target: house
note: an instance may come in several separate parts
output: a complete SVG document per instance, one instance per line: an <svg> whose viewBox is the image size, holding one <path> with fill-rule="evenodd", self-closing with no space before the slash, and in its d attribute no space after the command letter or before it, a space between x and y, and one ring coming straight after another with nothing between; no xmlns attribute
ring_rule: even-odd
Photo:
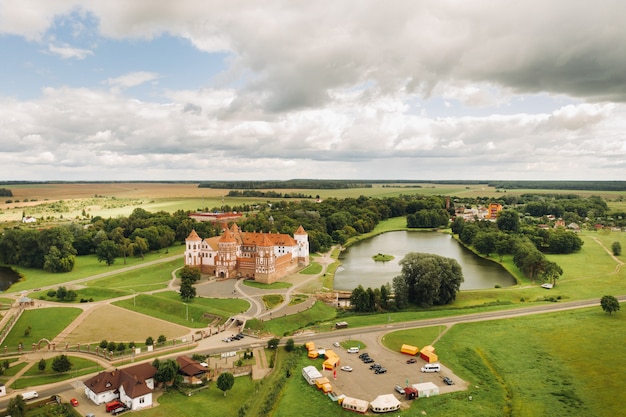
<svg viewBox="0 0 626 417"><path fill-rule="evenodd" d="M154 376L157 370L150 363L143 363L137 365L121 369L101 372L95 376L84 381L85 391L85 395L93 402L97 405L109 402L115 399L119 399L127 407L132 410L137 410L152 406L152 396L154 388Z"/></svg>
<svg viewBox="0 0 626 417"><path fill-rule="evenodd" d="M308 235L300 225L293 236L281 233L270 233L244 232L234 223L230 228L225 228L222 235L203 239L193 230L186 239L185 265L199 268L203 274L211 274L219 278L249 278L262 283L272 283L294 271L309 264L309 246Z"/></svg>
<svg viewBox="0 0 626 417"><path fill-rule="evenodd" d="M183 376L183 382L189 384L202 384L203 379L207 378L208 374L208 369L200 364L200 363L186 356L180 356L176 358L176 361L180 367L178 373Z"/></svg>

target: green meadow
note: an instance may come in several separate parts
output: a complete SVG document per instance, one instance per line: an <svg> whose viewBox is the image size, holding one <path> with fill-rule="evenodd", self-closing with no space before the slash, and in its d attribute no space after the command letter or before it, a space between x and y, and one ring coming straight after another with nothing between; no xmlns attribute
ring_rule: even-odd
<svg viewBox="0 0 626 417"><path fill-rule="evenodd" d="M241 313L249 308L249 301L234 298L230 299L218 299L197 297L188 303L184 303L175 291L158 292L154 295L142 294L126 299L114 302L112 304L140 313L184 326L196 328L203 328L213 320L204 313L221 317L219 322L223 323L230 316Z"/></svg>
<svg viewBox="0 0 626 417"><path fill-rule="evenodd" d="M69 307L56 307L52 308L34 308L25 310L11 330L2 344L9 347L10 351L16 351L19 343L22 343L25 352L31 351L31 347L33 343L37 344L40 340L45 339L51 341L77 317L82 311L81 309Z"/></svg>

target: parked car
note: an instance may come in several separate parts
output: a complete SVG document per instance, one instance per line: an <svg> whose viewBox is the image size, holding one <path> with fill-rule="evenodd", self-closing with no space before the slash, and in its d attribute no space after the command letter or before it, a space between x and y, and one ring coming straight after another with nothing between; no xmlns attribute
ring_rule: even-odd
<svg viewBox="0 0 626 417"><path fill-rule="evenodd" d="M93 413L88 413L84 416L87 417L95 417L95 414Z"/></svg>
<svg viewBox="0 0 626 417"><path fill-rule="evenodd" d="M410 358L412 359L409 359L405 362L408 364L412 364L417 362L418 361L414 358Z"/></svg>
<svg viewBox="0 0 626 417"><path fill-rule="evenodd" d="M368 363L373 363L374 361L375 360L370 357L366 357L368 358L363 359L363 362L367 364Z"/></svg>
<svg viewBox="0 0 626 417"><path fill-rule="evenodd" d="M77 407L79 404L78 400L75 398L71 398L70 403L73 407Z"/></svg>
<svg viewBox="0 0 626 417"><path fill-rule="evenodd" d="M400 394L403 395L405 394L405 389L398 385L395 385L394 390Z"/></svg>
<svg viewBox="0 0 626 417"><path fill-rule="evenodd" d="M387 372L387 369L383 367L379 367L381 368L377 368L374 370L375 374L382 374Z"/></svg>
<svg viewBox="0 0 626 417"><path fill-rule="evenodd" d="M334 341L333 346L337 347L341 347L340 346L339 342L335 342Z"/></svg>
<svg viewBox="0 0 626 417"><path fill-rule="evenodd" d="M448 385L453 385L454 383L451 378L450 378L446 376L446 377L443 378L443 382Z"/></svg>
<svg viewBox="0 0 626 417"><path fill-rule="evenodd" d="M346 351L349 353L359 353L359 348L357 347L351 347Z"/></svg>
<svg viewBox="0 0 626 417"><path fill-rule="evenodd" d="M374 369L381 368L382 366L380 364L376 363L371 365L370 365L369 369L373 370Z"/></svg>
<svg viewBox="0 0 626 417"><path fill-rule="evenodd" d="M366 352L364 352L358 355L360 356L357 356L361 359L366 358L364 357L369 357L369 354Z"/></svg>
<svg viewBox="0 0 626 417"><path fill-rule="evenodd" d="M128 409L128 408L124 406L117 408L110 413L113 415L118 415L123 413L129 410Z"/></svg>
<svg viewBox="0 0 626 417"><path fill-rule="evenodd" d="M547 289L551 289L553 288L553 284L547 283L545 283L541 285L542 288Z"/></svg>
<svg viewBox="0 0 626 417"><path fill-rule="evenodd" d="M342 371L351 372L353 371L353 368L349 366L345 365L347 366L343 366L340 368Z"/></svg>

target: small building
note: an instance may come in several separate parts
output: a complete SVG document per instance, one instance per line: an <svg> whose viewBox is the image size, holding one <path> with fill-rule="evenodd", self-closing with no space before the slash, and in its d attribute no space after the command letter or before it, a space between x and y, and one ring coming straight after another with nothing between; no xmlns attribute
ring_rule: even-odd
<svg viewBox="0 0 626 417"><path fill-rule="evenodd" d="M340 399L342 408L352 411L358 412L363 414L367 412L369 405L368 401L346 396L346 397Z"/></svg>
<svg viewBox="0 0 626 417"><path fill-rule="evenodd" d="M176 358L176 361L180 367L178 372L183 378L183 382L189 384L201 384L206 377L207 379L207 368L203 366L198 362L186 356L180 356Z"/></svg>
<svg viewBox="0 0 626 417"><path fill-rule="evenodd" d="M427 345L422 348L420 352L420 357L428 363L433 363L438 361L438 356L435 352L434 353L435 349L432 345Z"/></svg>
<svg viewBox="0 0 626 417"><path fill-rule="evenodd" d="M313 366L307 366L302 369L302 374L305 379L308 383L310 385L314 385L316 380L323 377L323 375Z"/></svg>
<svg viewBox="0 0 626 417"><path fill-rule="evenodd" d="M406 399L411 400L412 400L418 397L418 392L413 386L404 388L405 394Z"/></svg>
<svg viewBox="0 0 626 417"><path fill-rule="evenodd" d="M380 395L370 402L369 406L372 411L378 413L383 413L395 411L399 409L401 404L399 400L392 394L387 394L383 395Z"/></svg>
<svg viewBox="0 0 626 417"><path fill-rule="evenodd" d="M406 344L403 344L401 347L401 353L402 353L414 356L418 354L419 353L419 349L418 347Z"/></svg>
<svg viewBox="0 0 626 417"><path fill-rule="evenodd" d="M436 395L439 395L439 387L435 384L431 382L423 382L425 383L413 384L412 387L416 389L419 398L428 397Z"/></svg>
<svg viewBox="0 0 626 417"><path fill-rule="evenodd" d="M335 327L337 329L341 329L346 328L348 327L348 323L346 321L336 322Z"/></svg>
<svg viewBox="0 0 626 417"><path fill-rule="evenodd" d="M330 370L334 370L339 365L340 361L340 359L338 355L333 351L329 349L325 350L324 355L326 359L323 364L324 369Z"/></svg>

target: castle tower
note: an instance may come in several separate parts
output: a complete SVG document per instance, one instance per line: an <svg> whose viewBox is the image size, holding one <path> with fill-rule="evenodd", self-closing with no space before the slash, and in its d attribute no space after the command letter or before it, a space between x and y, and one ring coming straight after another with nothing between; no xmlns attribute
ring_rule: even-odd
<svg viewBox="0 0 626 417"><path fill-rule="evenodd" d="M268 237L268 236L264 234L261 241L257 246L255 281L266 283L272 283L276 272L276 256L274 250L274 245Z"/></svg>
<svg viewBox="0 0 626 417"><path fill-rule="evenodd" d="M186 247L185 252L185 266L194 266L200 267L202 263L202 259L200 255L201 250L201 246L202 240L194 229L193 229L185 240Z"/></svg>
<svg viewBox="0 0 626 417"><path fill-rule="evenodd" d="M301 224L294 234L294 238L296 241L298 246L298 250L297 259L300 266L309 266L309 246L308 235Z"/></svg>
<svg viewBox="0 0 626 417"><path fill-rule="evenodd" d="M237 262L237 242L229 228L226 228L223 233L218 242L218 253L216 257L216 268L215 272L217 277L222 278L232 278L236 276Z"/></svg>

